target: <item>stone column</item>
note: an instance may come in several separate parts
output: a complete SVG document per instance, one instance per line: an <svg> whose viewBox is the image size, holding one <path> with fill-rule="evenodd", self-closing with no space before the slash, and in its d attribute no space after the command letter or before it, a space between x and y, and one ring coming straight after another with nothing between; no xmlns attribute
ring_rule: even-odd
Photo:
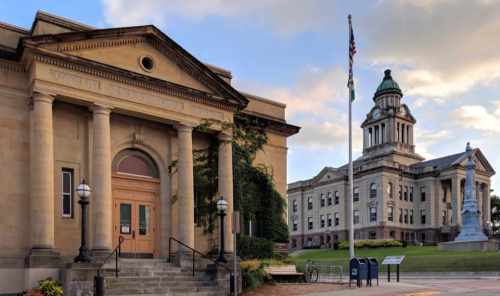
<svg viewBox="0 0 500 296"><path fill-rule="evenodd" d="M483 227L487 227L486 222L490 221L491 224L491 213L490 194L490 188L489 184L484 184L483 182L482 186L483 190L482 201L482 209L483 223Z"/></svg>
<svg viewBox="0 0 500 296"><path fill-rule="evenodd" d="M369 146L369 135L368 128L364 128L363 131L364 137L363 148L368 148Z"/></svg>
<svg viewBox="0 0 500 296"><path fill-rule="evenodd" d="M225 213L227 214L224 220L224 245L226 253L234 253L232 229L231 220L232 222L231 216L233 212L233 178L232 155L232 145L229 141L232 139L232 135L224 132L222 132L217 136L220 141L218 165L218 186L219 196L222 196L228 204L228 208Z"/></svg>
<svg viewBox="0 0 500 296"><path fill-rule="evenodd" d="M92 209L93 213L93 238L92 256L107 256L113 248L112 243L112 196L111 161L110 126L110 119L111 107L102 105L94 104L91 109L93 113L93 145L92 168L92 197L93 205Z"/></svg>
<svg viewBox="0 0 500 296"><path fill-rule="evenodd" d="M176 127L178 134L178 218L178 240L190 247L194 249L194 194L193 159L193 155L192 134L193 126L183 123L179 123ZM180 244L177 252L182 253L191 253L191 251Z"/></svg>
<svg viewBox="0 0 500 296"><path fill-rule="evenodd" d="M32 129L30 160L31 185L30 192L30 234L31 246L30 255L44 254L51 255L60 255L55 249L54 226L54 176L53 123L52 104L54 100L53 96L43 93L33 93L32 98L34 103L31 117L32 121L30 125ZM36 262L30 262L30 267L36 266Z"/></svg>
<svg viewBox="0 0 500 296"><path fill-rule="evenodd" d="M382 144L382 125L380 124L379 123L378 128L379 135L378 138L379 136L378 143L378 144Z"/></svg>
<svg viewBox="0 0 500 296"><path fill-rule="evenodd" d="M452 215L452 226L458 226L462 224L461 209L460 179L458 175L456 178L452 178L451 181L451 195Z"/></svg>

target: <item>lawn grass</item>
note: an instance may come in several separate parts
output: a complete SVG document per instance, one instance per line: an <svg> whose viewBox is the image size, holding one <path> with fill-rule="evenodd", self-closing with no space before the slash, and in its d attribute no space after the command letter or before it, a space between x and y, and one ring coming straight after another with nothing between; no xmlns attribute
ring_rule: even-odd
<svg viewBox="0 0 500 296"><path fill-rule="evenodd" d="M387 267L381 264L386 256L406 255L400 266L400 272L477 272L500 271L500 253L496 252L453 252L437 251L437 246L426 246L422 247L412 246L405 248L387 248L365 249L355 249L354 253L356 258L372 257L376 257L379 263L379 270L386 273ZM349 268L349 250L320 249L322 250L309 250L296 257L300 259L297 266L299 270L304 270L308 259L314 260L317 265L329 265L342 266L345 273ZM391 270L396 270L394 266Z"/></svg>

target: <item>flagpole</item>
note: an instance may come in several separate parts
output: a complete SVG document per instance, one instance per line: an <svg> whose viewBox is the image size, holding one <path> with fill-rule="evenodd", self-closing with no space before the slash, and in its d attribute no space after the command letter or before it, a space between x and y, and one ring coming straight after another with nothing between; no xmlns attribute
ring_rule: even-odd
<svg viewBox="0 0 500 296"><path fill-rule="evenodd" d="M352 72L350 69L349 77L350 81L349 86L349 155L348 178L348 188L349 196L348 200L349 204L348 208L349 210L349 253L351 259L355 257L354 252L354 242L353 219L353 175L352 152L352 97L353 81ZM351 45L351 37L352 29L351 16L349 13L348 17L349 23L349 49Z"/></svg>

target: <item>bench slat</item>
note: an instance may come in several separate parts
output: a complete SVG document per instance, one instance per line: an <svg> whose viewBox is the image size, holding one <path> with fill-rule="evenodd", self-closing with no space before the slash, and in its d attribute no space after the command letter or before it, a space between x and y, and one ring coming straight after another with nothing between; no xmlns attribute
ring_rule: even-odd
<svg viewBox="0 0 500 296"><path fill-rule="evenodd" d="M296 271L296 267L293 265L289 265L285 266L275 266L265 267L264 269L267 273L277 275L303 275L303 273L299 273Z"/></svg>

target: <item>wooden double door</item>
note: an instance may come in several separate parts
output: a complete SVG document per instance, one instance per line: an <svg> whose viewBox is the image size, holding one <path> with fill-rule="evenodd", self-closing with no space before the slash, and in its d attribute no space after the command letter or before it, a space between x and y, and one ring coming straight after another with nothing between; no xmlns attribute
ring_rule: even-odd
<svg viewBox="0 0 500 296"><path fill-rule="evenodd" d="M113 186L114 206L113 245L117 246L119 237L122 236L124 240L121 246L121 252L122 258L157 258L157 254L159 239L158 214L159 180L138 177L124 176L118 174L113 176Z"/></svg>

